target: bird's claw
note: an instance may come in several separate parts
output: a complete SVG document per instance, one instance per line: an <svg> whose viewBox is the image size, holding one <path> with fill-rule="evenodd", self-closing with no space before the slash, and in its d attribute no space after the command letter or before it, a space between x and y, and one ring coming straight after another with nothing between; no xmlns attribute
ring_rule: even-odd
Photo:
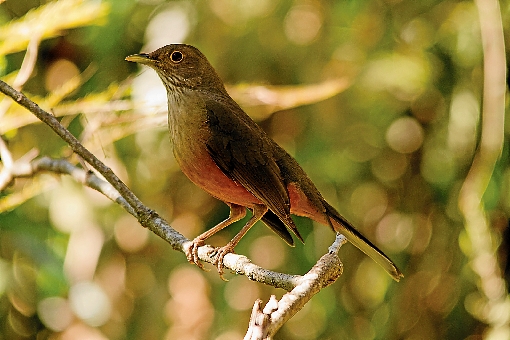
<svg viewBox="0 0 510 340"><path fill-rule="evenodd" d="M201 238L197 237L191 243L190 247L189 247L186 252L187 261L196 265L201 269L205 271L206 270L203 265L198 255L198 248L204 245L206 243Z"/></svg>
<svg viewBox="0 0 510 340"><path fill-rule="evenodd" d="M215 248L214 254L216 257L215 262L213 263L217 268L218 273L220 277L222 280L227 282L228 280L224 278L223 273L224 275L223 264L223 260L224 256L230 253L233 253L233 247L228 244L224 246L219 248Z"/></svg>
<svg viewBox="0 0 510 340"><path fill-rule="evenodd" d="M198 266L202 270L206 271L198 255L198 248L205 245L205 241L199 237L197 237L192 241L189 247L186 252L187 261ZM224 278L223 261L224 256L229 253L233 253L233 247L229 244L222 247L215 248L211 255L216 257L213 263L216 267L220 278L224 281L229 281Z"/></svg>

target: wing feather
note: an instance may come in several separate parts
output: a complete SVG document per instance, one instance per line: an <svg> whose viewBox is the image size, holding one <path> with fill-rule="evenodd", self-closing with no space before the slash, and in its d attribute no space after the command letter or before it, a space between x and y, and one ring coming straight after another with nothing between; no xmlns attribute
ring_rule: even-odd
<svg viewBox="0 0 510 340"><path fill-rule="evenodd" d="M211 133L206 143L208 152L216 164L225 174L245 188L261 201L290 229L300 238L299 234L290 214L290 200L283 177L273 155L272 142L265 132L255 123L236 105L231 105L214 100L206 101L207 119L206 123ZM236 114L231 114L234 109Z"/></svg>

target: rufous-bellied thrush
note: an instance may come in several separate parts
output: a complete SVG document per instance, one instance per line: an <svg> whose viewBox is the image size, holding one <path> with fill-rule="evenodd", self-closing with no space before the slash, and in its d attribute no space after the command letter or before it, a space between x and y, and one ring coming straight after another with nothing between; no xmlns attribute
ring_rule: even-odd
<svg viewBox="0 0 510 340"><path fill-rule="evenodd" d="M186 255L189 261L202 268L198 255L198 247L204 245L204 241L222 229L246 216L246 207L254 213L241 230L229 243L217 250L216 266L223 279L223 257L231 252L245 234L258 220L262 220L288 244L294 245L288 228L303 242L302 238L290 214L308 217L341 233L352 243L385 269L394 280L399 281L403 275L391 260L358 231L326 201L297 161L267 135L241 108L228 94L221 79L203 54L195 47L183 44L171 44L151 52L128 56L126 60L147 65L155 70L166 87L168 100L168 117L169 129L175 157L183 172L191 181L230 207L230 213L227 219L195 238Z"/></svg>

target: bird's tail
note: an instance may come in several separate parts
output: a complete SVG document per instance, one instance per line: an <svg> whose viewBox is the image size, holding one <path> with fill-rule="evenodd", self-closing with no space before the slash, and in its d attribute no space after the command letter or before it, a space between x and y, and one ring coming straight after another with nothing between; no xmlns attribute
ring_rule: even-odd
<svg viewBox="0 0 510 340"><path fill-rule="evenodd" d="M404 276L400 270L396 266L387 256L374 245L358 231L343 217L331 206L327 202L323 202L332 226L334 230L344 235L347 239L350 242L362 251L377 263L384 268L389 275L397 282Z"/></svg>

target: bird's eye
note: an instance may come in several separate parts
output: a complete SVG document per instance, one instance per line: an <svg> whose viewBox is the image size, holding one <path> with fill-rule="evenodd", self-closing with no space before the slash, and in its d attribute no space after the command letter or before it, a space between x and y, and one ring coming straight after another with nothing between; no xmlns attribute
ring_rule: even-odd
<svg viewBox="0 0 510 340"><path fill-rule="evenodd" d="M178 51L174 51L170 56L172 62L177 63L181 62L183 59L183 55L182 53Z"/></svg>

